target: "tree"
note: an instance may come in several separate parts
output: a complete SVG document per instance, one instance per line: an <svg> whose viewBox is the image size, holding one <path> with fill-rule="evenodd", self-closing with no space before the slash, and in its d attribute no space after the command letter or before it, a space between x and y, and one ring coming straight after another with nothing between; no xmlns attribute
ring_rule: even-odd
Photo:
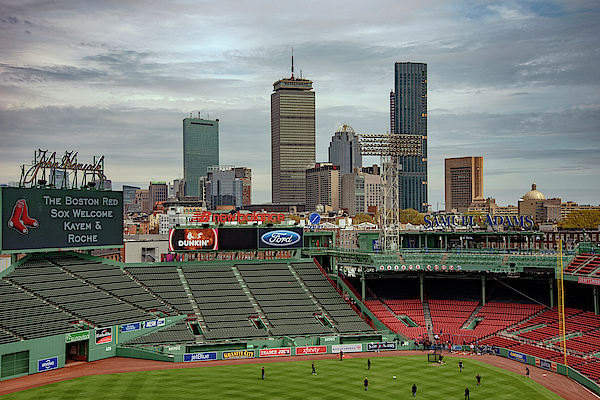
<svg viewBox="0 0 600 400"><path fill-rule="evenodd" d="M400 218L400 222L404 224L411 223L409 224L416 225L423 225L424 223L424 214L422 214L415 210L411 208L407 209L405 209L401 211Z"/></svg>
<svg viewBox="0 0 600 400"><path fill-rule="evenodd" d="M569 228L592 229L597 229L600 224L600 210L577 210L570 213L564 221L558 224L562 228Z"/></svg>
<svg viewBox="0 0 600 400"><path fill-rule="evenodd" d="M353 224L356 225L357 225L364 222L375 223L373 218L371 215L363 213L357 213L353 218Z"/></svg>

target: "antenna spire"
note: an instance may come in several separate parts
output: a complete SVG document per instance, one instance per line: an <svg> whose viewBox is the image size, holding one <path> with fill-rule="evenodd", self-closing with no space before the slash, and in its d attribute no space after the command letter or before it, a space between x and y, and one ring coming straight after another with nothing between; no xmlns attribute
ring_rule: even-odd
<svg viewBox="0 0 600 400"><path fill-rule="evenodd" d="M291 79L294 79L294 65L293 50L293 46L292 49L292 59L291 70L292 74Z"/></svg>

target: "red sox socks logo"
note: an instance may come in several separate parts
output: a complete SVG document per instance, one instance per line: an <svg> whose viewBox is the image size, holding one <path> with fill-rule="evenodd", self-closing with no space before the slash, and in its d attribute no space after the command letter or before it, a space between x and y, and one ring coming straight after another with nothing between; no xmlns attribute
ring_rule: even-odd
<svg viewBox="0 0 600 400"><path fill-rule="evenodd" d="M28 228L36 228L40 225L37 220L29 217L27 205L25 199L19 199L16 203L13 209L13 212L8 224L9 227L24 235L28 233Z"/></svg>

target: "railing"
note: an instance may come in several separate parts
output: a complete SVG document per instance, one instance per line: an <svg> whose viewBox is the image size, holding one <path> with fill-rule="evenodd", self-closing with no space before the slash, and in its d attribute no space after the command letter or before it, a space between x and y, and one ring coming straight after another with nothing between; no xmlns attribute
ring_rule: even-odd
<svg viewBox="0 0 600 400"><path fill-rule="evenodd" d="M313 259L315 264L321 272L340 295L353 310L373 329L376 330L376 329L372 321L363 314L361 310L352 303L349 298L346 298L341 290L319 263L316 259Z"/></svg>
<svg viewBox="0 0 600 400"><path fill-rule="evenodd" d="M346 285L358 299L362 302L363 302L363 298L348 280L344 275L338 275Z"/></svg>

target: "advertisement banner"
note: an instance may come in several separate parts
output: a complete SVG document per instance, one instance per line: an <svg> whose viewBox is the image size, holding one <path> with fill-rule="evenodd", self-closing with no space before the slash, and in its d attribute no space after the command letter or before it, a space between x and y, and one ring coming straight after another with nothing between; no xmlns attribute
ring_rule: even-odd
<svg viewBox="0 0 600 400"><path fill-rule="evenodd" d="M209 228L203 229L197 229L171 229L169 232L169 251L203 251L218 250L218 234L216 229Z"/></svg>
<svg viewBox="0 0 600 400"><path fill-rule="evenodd" d="M354 352L362 352L362 344L342 344L338 345L332 345L332 353L340 353L341 350L345 353Z"/></svg>
<svg viewBox="0 0 600 400"><path fill-rule="evenodd" d="M143 323L143 328L151 328L160 327L165 325L165 319L163 318L161 319L145 321Z"/></svg>
<svg viewBox="0 0 600 400"><path fill-rule="evenodd" d="M326 354L327 352L327 346L308 346L304 347L296 347L296 355L300 355L319 354Z"/></svg>
<svg viewBox="0 0 600 400"><path fill-rule="evenodd" d="M217 360L217 352L206 352L202 353L188 353L184 354L184 358L183 359L184 362L193 362L204 361Z"/></svg>
<svg viewBox="0 0 600 400"><path fill-rule="evenodd" d="M40 360L38 362L38 367L37 372L41 372L50 370L58 368L58 357L51 357L51 358Z"/></svg>
<svg viewBox="0 0 600 400"><path fill-rule="evenodd" d="M581 277L578 277L578 283L594 285L600 285L600 278Z"/></svg>
<svg viewBox="0 0 600 400"><path fill-rule="evenodd" d="M138 321L137 323L133 323L121 325L120 328L120 332L127 332L136 331L141 329L141 325Z"/></svg>
<svg viewBox="0 0 600 400"><path fill-rule="evenodd" d="M396 342L382 342L378 343L368 343L367 348L368 351L389 350L396 350L397 346Z"/></svg>
<svg viewBox="0 0 600 400"><path fill-rule="evenodd" d="M96 345L111 343L113 339L112 338L112 327L108 327L110 328L104 328L96 329L95 332L95 341Z"/></svg>
<svg viewBox="0 0 600 400"><path fill-rule="evenodd" d="M536 358L535 360L535 364L536 366L547 370L556 372L557 370L557 364L543 359Z"/></svg>
<svg viewBox="0 0 600 400"><path fill-rule="evenodd" d="M258 232L258 228L254 226L250 227L245 227L236 226L232 227L218 227L218 242L219 250L257 250Z"/></svg>
<svg viewBox="0 0 600 400"><path fill-rule="evenodd" d="M66 343L69 343L87 340L91 339L90 338L90 332L88 331L80 331L82 332L70 333L65 334L65 339Z"/></svg>
<svg viewBox="0 0 600 400"><path fill-rule="evenodd" d="M110 246L123 246L122 223L123 215L122 192L90 190L70 190L2 187L1 192L1 228L2 236L1 249L6 251L60 248L72 248Z"/></svg>
<svg viewBox="0 0 600 400"><path fill-rule="evenodd" d="M259 353L259 357L269 357L286 356L290 356L291 354L291 348L273 348L271 349L261 349Z"/></svg>
<svg viewBox="0 0 600 400"><path fill-rule="evenodd" d="M259 249L269 248L273 249L284 248L303 248L303 228L287 228L283 229L277 228L259 228L259 241L258 245Z"/></svg>
<svg viewBox="0 0 600 400"><path fill-rule="evenodd" d="M508 358L520 361L524 363L527 363L527 355L513 351L508 350Z"/></svg>
<svg viewBox="0 0 600 400"><path fill-rule="evenodd" d="M249 358L253 358L254 356L254 351L252 350L239 350L235 351L223 351L222 356L223 359L236 359Z"/></svg>

